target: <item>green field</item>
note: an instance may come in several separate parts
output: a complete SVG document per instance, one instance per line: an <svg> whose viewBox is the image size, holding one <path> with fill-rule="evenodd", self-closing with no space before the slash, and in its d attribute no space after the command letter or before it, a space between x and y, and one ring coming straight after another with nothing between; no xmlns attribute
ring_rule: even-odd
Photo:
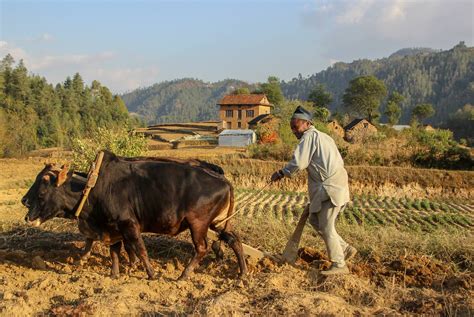
<svg viewBox="0 0 474 317"><path fill-rule="evenodd" d="M396 227L429 232L439 228L468 229L474 228L474 204L468 201L458 202L443 200L437 200L383 197L374 197L363 195L353 195L351 201L340 216L340 222L348 224L374 226L382 226L391 225ZM236 211L243 207L241 211L246 217L270 216L288 223L296 222L304 207L308 202L308 198L303 192L266 191L260 192L256 190L236 189L236 196L237 201L235 209Z"/></svg>

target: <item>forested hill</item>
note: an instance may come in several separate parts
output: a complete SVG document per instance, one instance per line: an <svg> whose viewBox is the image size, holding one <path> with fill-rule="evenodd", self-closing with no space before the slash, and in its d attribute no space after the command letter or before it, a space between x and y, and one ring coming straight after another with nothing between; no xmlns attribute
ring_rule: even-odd
<svg viewBox="0 0 474 317"><path fill-rule="evenodd" d="M194 79L179 79L181 80L167 81L145 88L138 89L123 95L122 97L130 112L140 115L147 123L182 122L212 120L217 120L217 108L216 104L220 98L238 88L250 86L246 82L230 79L221 81L214 83L206 83L200 80Z"/></svg>
<svg viewBox="0 0 474 317"><path fill-rule="evenodd" d="M322 83L335 97L329 109L333 112L342 106L342 96L350 80L360 75L374 75L384 81L389 93L395 90L406 97L400 123L408 123L411 110L418 103L432 103L436 111L435 116L427 121L438 125L446 122L449 116L468 103L474 103L474 49L461 43L446 52L425 48L416 48L402 49L394 53L390 57L377 60L359 60L349 63L339 62L325 70L306 78L299 77L280 84L287 99L306 99L309 93L318 83ZM146 88L135 90L121 96L130 111L140 115L146 123L181 122L217 119L217 109L216 104L221 97L239 87L248 87L253 90L247 83L237 80L225 80L214 83L208 83L195 79L182 79L160 83Z"/></svg>
<svg viewBox="0 0 474 317"><path fill-rule="evenodd" d="M428 49L402 49L387 58L372 61L364 59L348 63L339 62L325 70L306 78L300 76L282 84L282 89L285 96L291 99L306 99L312 89L319 83L324 84L329 91L335 96L330 108L332 111L341 107L343 94L348 85L349 81L355 77L365 75L374 75L385 83L389 92L396 91L406 97L400 122L408 124L411 108L420 103L432 103L437 113L428 122L439 124L446 122L450 114L461 108L466 104L474 102L474 47L466 47L462 42L451 49L446 51L436 51Z"/></svg>
<svg viewBox="0 0 474 317"><path fill-rule="evenodd" d="M63 83L54 86L46 81L44 77L30 74L21 60L16 64L12 56L7 54L0 62L0 157L21 155L38 148L46 147L69 146L73 138L85 137L100 127L109 128L124 127L131 123L126 106L119 96L112 94L108 88L102 85L97 81L93 81L90 86L86 85L80 75L76 73L71 80L68 76Z"/></svg>

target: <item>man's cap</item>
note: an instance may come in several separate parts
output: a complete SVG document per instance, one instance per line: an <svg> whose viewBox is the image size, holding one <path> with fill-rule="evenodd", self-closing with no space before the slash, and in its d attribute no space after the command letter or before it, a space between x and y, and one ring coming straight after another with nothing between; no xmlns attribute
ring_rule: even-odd
<svg viewBox="0 0 474 317"><path fill-rule="evenodd" d="M298 106L294 112L291 118L292 119L300 119L304 120L309 121L311 122L313 117L312 113L307 110L301 106Z"/></svg>

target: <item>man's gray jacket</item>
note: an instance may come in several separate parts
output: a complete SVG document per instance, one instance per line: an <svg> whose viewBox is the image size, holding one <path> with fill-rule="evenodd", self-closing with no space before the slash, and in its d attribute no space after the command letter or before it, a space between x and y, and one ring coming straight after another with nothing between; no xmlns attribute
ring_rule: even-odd
<svg viewBox="0 0 474 317"><path fill-rule="evenodd" d="M318 212L321 208L321 202L327 200L328 195L334 206L344 206L350 199L349 194L348 177L342 158L333 139L328 135L317 130L312 125L303 135L298 145L295 150L292 160L286 165L282 171L286 177L292 177L297 171L307 169L308 173L308 189L310 201L310 212Z"/></svg>

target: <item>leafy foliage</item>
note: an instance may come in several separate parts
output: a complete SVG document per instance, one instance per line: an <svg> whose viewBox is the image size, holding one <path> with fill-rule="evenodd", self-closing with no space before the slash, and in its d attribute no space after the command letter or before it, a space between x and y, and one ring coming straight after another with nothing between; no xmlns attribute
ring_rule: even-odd
<svg viewBox="0 0 474 317"><path fill-rule="evenodd" d="M383 81L389 92L397 91L407 99L402 105L402 114L399 121L403 124L407 124L411 116L411 109L416 105L422 103L430 103L434 106L436 114L426 122L433 124L440 124L445 123L449 115L474 100L474 48L465 46L463 42L449 50L437 52L423 49L419 50L411 50L409 55L402 52L391 57L372 61L365 59L359 60L349 63L337 63L325 70L305 78L301 76L296 77L289 81L280 83L286 98L307 100L310 93L316 84L324 84L334 97L334 99L329 108L333 113L342 105L342 97L351 80L356 77L372 75Z"/></svg>
<svg viewBox="0 0 474 317"><path fill-rule="evenodd" d="M125 129L122 128L112 129L99 128L87 138L74 138L72 144L74 167L77 170L87 172L95 158L97 153L101 150L108 150L120 156L130 157L143 155L146 149L146 140L143 135L138 134L134 135L130 133Z"/></svg>
<svg viewBox="0 0 474 317"><path fill-rule="evenodd" d="M318 84L310 93L307 100L313 103L315 107L321 107L328 108L331 103L333 100L332 94L326 90L325 86L321 84Z"/></svg>
<svg viewBox="0 0 474 317"><path fill-rule="evenodd" d="M386 88L382 81L373 76L360 76L350 81L349 86L344 94L343 99L344 105L349 112L365 118L370 122L379 117L379 109L381 102L387 93Z"/></svg>
<svg viewBox="0 0 474 317"><path fill-rule="evenodd" d="M413 154L412 159L414 165L433 168L464 169L472 169L473 163L468 150L459 146L453 139L453 135L451 131L445 130L426 131L422 129L413 128L409 130L409 141L408 146L413 148Z"/></svg>
<svg viewBox="0 0 474 317"><path fill-rule="evenodd" d="M412 111L412 119L421 122L425 119L430 117L434 115L435 111L432 105L431 104L423 103L425 104L420 104L415 107Z"/></svg>
<svg viewBox="0 0 474 317"><path fill-rule="evenodd" d="M65 82L54 87L43 78L35 75L29 75L28 71L21 60L15 67L12 55L7 55L0 63L0 120L1 124L0 133L0 154L4 156L11 156L22 155L31 150L42 147L61 146L69 146L72 138L86 136L100 127L112 128L119 126L128 126L131 122L125 105L120 97L112 95L108 88L103 86L95 80L90 87L86 86L79 74L75 74L73 79L67 78Z"/></svg>
<svg viewBox="0 0 474 317"><path fill-rule="evenodd" d="M405 99L402 95L397 92L394 91L389 97L388 99L387 106L385 110L385 114L388 120L389 124L393 125L397 124L400 118L401 114L401 109L400 105L402 104Z"/></svg>
<svg viewBox="0 0 474 317"><path fill-rule="evenodd" d="M263 83L261 84L259 89L255 90L255 93L264 93L267 97L270 103L271 103L276 106L280 105L284 100L285 99L282 92L280 85L280 79L274 76L269 76L267 82L268 83Z"/></svg>
<svg viewBox="0 0 474 317"><path fill-rule="evenodd" d="M474 106L470 104L466 104L463 108L459 109L453 114L450 117L447 123L447 128L453 131L454 136L458 138L466 138L465 143L472 146L474 143Z"/></svg>

